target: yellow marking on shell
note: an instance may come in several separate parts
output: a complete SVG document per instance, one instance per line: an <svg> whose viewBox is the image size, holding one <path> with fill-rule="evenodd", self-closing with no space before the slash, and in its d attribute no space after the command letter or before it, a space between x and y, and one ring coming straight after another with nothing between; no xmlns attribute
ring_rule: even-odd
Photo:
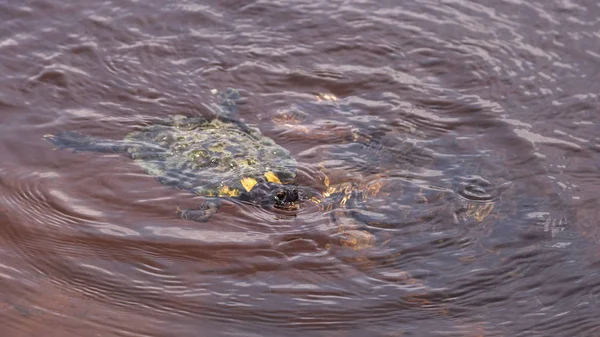
<svg viewBox="0 0 600 337"><path fill-rule="evenodd" d="M240 191L236 189L231 188L227 186L224 186L219 189L219 196L222 197L226 196L233 197L238 196L240 195Z"/></svg>
<svg viewBox="0 0 600 337"><path fill-rule="evenodd" d="M281 182L279 178L273 172L269 171L270 172L266 172L264 175L268 182L272 182L281 184Z"/></svg>
<svg viewBox="0 0 600 337"><path fill-rule="evenodd" d="M251 191L253 187L257 184L257 180L253 178L249 177L246 177L241 179L241 183L246 191L249 192Z"/></svg>

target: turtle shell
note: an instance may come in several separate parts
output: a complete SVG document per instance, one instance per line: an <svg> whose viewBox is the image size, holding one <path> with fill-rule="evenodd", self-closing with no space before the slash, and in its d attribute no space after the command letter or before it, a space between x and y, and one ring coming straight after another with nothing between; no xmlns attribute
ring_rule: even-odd
<svg viewBox="0 0 600 337"><path fill-rule="evenodd" d="M154 176L163 184L190 191L196 194L206 196L237 196L244 191L250 191L256 183L267 181L282 183L289 183L295 176L296 161L286 149L278 145L271 139L261 134L259 130L235 120L223 119L208 120L194 117L175 116L168 120L145 127L126 136L124 140L137 144L127 149L130 155L145 171Z"/></svg>

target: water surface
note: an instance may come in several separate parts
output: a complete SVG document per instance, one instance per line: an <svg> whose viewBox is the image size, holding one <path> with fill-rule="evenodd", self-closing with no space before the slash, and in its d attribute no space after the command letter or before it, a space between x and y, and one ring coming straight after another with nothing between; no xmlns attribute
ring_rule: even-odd
<svg viewBox="0 0 600 337"><path fill-rule="evenodd" d="M597 120L600 62L600 8L596 1L262 1L143 1L4 1L0 1L0 328L1 336L562 336L598 334L599 310L597 201L599 152ZM174 213L178 207L196 207L203 198L162 185L123 155L56 150L41 137L68 129L114 140L169 115L211 117L217 109L212 89L239 88L245 99L239 108L240 118L290 151L298 162L296 182L325 192L351 185L364 193L365 200L329 210L309 206L287 215L228 200L206 224L182 220Z"/></svg>

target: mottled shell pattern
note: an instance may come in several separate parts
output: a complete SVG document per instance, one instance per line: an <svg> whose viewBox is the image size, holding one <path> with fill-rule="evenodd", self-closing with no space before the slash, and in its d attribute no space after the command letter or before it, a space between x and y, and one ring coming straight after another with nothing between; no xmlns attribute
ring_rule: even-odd
<svg viewBox="0 0 600 337"><path fill-rule="evenodd" d="M265 136L256 128L248 126L238 121L217 119L209 120L202 118L179 116L174 116L163 122L151 125L127 135L125 139L142 145L129 148L129 153L137 164L164 184L182 189L188 190L198 195L209 196L237 196L244 191L250 191L257 183L267 181L281 183L289 183L295 176L296 161L285 148L278 145L271 139Z"/></svg>

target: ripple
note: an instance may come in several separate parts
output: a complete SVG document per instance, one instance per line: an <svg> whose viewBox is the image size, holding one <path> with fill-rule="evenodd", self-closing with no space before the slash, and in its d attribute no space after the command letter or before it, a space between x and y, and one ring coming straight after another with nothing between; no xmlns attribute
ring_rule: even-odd
<svg viewBox="0 0 600 337"><path fill-rule="evenodd" d="M490 201L494 199L494 193L492 185L489 181L479 176L467 176L463 177L458 177L458 186L459 184L458 192L461 196L469 200L476 201Z"/></svg>
<svg viewBox="0 0 600 337"><path fill-rule="evenodd" d="M548 1L476 3L461 1L361 2L257 1L250 3L184 1L166 6L152 1L62 3L45 0L21 5L0 4L1 57L0 196L2 226L0 256L0 310L6 317L5 331L18 335L69 334L197 336L199 326L205 335L305 336L310 335L591 335L597 321L597 196L598 140L596 126L599 9L591 2ZM240 109L240 117L288 149L298 161L297 183L334 195L331 210L311 202L297 212L280 212L229 200L206 224L186 221L175 216L176 207L195 207L202 198L159 184L121 156L52 151L39 137L64 129L118 140L135 128L169 115L212 116L211 88L240 87L248 101ZM346 200L344 186L355 193Z"/></svg>

